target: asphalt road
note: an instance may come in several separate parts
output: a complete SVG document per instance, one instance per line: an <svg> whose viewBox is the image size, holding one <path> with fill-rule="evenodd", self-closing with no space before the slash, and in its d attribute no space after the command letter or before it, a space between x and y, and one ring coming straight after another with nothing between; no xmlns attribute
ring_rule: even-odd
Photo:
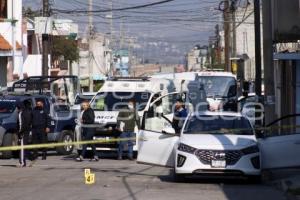
<svg viewBox="0 0 300 200"><path fill-rule="evenodd" d="M185 183L175 183L169 169L138 164L134 161L119 161L111 159L102 159L98 162L92 162L86 161L79 163L74 161L73 158L60 156L49 156L46 161L38 160L32 167L22 168L16 168L17 160L0 160L0 199L7 200L90 200L121 200L125 199L142 200L164 199L177 200L189 199L202 200L263 200L268 199L277 200L286 199L283 193L269 186L262 184L251 184L244 180L218 180L190 179ZM84 169L89 167L96 176L96 183L92 185L86 185L84 181Z"/></svg>

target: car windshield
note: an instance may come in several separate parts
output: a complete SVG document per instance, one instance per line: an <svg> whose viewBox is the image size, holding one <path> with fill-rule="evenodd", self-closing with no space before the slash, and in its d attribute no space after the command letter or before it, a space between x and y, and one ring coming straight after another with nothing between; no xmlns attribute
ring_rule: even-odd
<svg viewBox="0 0 300 200"><path fill-rule="evenodd" d="M16 101L10 100L0 100L0 114L8 114L14 112L14 111L16 107Z"/></svg>
<svg viewBox="0 0 300 200"><path fill-rule="evenodd" d="M106 93L98 93L95 98L91 104L91 106L94 110L103 111L112 111L121 109L125 107L127 107L127 102L128 104L129 100L133 99L135 100L138 111L143 111L146 106L151 94L147 92L108 92Z"/></svg>
<svg viewBox="0 0 300 200"><path fill-rule="evenodd" d="M235 78L231 77L221 76L200 76L199 79L200 83L204 85L204 88L207 94L207 97L227 97L230 86L235 85L236 85L236 83Z"/></svg>
<svg viewBox="0 0 300 200"><path fill-rule="evenodd" d="M93 97L93 95L77 95L75 101L75 103L73 104L77 105L83 103L85 101L90 101Z"/></svg>
<svg viewBox="0 0 300 200"><path fill-rule="evenodd" d="M185 125L184 133L187 134L224 134L245 135L253 135L254 133L249 121L244 117L221 116L206 115L202 115L200 116L194 116L189 119L186 126Z"/></svg>

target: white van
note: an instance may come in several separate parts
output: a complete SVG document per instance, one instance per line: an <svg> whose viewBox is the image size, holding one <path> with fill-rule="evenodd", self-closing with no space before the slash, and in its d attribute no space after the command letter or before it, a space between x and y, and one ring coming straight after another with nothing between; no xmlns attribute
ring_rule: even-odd
<svg viewBox="0 0 300 200"><path fill-rule="evenodd" d="M187 81L178 83L172 80L152 78L114 78L114 79L106 81L103 86L91 101L91 106L95 112L96 133L94 139L110 139L117 138L119 134L114 128L116 127L119 110L126 106L130 99L135 99L136 103L136 108L141 119L143 118L144 112L149 110L150 104L158 98L161 98L161 105L163 105L162 114L167 115L169 113L173 113L175 103L178 98L182 98L188 105L188 109L197 110L204 110L207 108L205 91L199 86L198 82L191 82ZM112 151L117 149L117 142L108 142L95 145L98 150L107 150ZM75 140L79 141L81 140L80 127L79 123L76 128L76 136ZM81 145L77 145L77 151L81 151ZM134 151L137 151L137 145L134 146ZM136 128L136 133L138 133L138 129Z"/></svg>
<svg viewBox="0 0 300 200"><path fill-rule="evenodd" d="M180 80L193 81L197 79L198 74L195 72L183 72L179 73L163 73L155 74L150 77L155 78L160 78L167 79Z"/></svg>
<svg viewBox="0 0 300 200"><path fill-rule="evenodd" d="M236 112L237 110L238 95L237 92L237 80L235 75L229 72L204 71L200 72L196 73L198 74L197 78L200 83L203 84L205 91L206 91L207 99L211 111L216 111L221 110L228 111L232 111Z"/></svg>
<svg viewBox="0 0 300 200"><path fill-rule="evenodd" d="M176 87L179 87L178 83L182 81L188 81L186 82L195 81L199 81L204 87L205 92L206 90L207 101L209 105L209 109L212 111L217 111L221 110L228 111L232 111L236 112L238 103L237 82L236 76L230 72L218 71L203 71L199 72L192 72L172 73L155 74L152 77L166 78L164 79L174 80L175 84L177 83Z"/></svg>
<svg viewBox="0 0 300 200"><path fill-rule="evenodd" d="M176 91L174 83L172 80L150 78L144 77L138 78L122 77L118 77L106 81L103 86L94 97L91 101L91 106L95 112L95 122L97 125L95 137L94 139L110 139L118 137L118 133L113 129L116 127L119 110L126 106L130 99L135 99L138 112L140 118L142 118L144 110L148 108L152 98L155 96L157 97L165 95ZM114 143L110 143L100 144L96 145L97 150L116 150L117 145L114 141ZM79 123L76 128L76 141L81 141L81 129ZM81 145L77 145L77 150L81 152ZM136 146L134 146L134 150L137 150Z"/></svg>

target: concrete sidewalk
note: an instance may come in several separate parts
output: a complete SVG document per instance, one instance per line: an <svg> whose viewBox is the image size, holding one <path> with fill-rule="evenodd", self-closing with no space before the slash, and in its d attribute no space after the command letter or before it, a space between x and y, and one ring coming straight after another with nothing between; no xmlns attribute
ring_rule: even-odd
<svg viewBox="0 0 300 200"><path fill-rule="evenodd" d="M268 183L285 192L290 198L291 199L295 199L300 200L300 168L297 168L293 169L279 169L266 172L265 174L267 182Z"/></svg>

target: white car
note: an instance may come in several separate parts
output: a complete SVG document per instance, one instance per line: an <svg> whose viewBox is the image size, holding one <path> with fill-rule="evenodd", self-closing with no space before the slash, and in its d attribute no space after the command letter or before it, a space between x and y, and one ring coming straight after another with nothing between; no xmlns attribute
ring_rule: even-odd
<svg viewBox="0 0 300 200"><path fill-rule="evenodd" d="M191 114L183 125L183 129L181 133L175 133L172 127L172 123L174 116L174 107L167 103L162 104L162 113L157 113L154 115L150 112L155 105L154 101L149 107L149 109L144 111L141 128L138 135L138 156L137 161L141 163L169 167L174 168L177 175L196 174L201 173L212 174L241 174L259 177L261 170L266 170L282 168L291 168L300 166L300 159L294 159L299 157L300 153L300 114L288 115L282 117L267 125L264 131L255 135L253 130L247 119L236 113L222 112L209 112L195 109L197 114ZM206 129L199 127L188 128L193 124L200 125L200 123L193 122L193 116L201 114L214 117L219 116L235 116L243 119L242 127L248 127L249 132L243 132L240 128L233 132L228 130L228 126L239 127L238 125L233 124L233 120L223 124L225 129L218 131L220 127L219 123L212 123L215 121L210 121L210 132L202 131L202 135L197 129ZM162 101L163 96L155 101ZM288 128L279 126L288 125ZM289 126L294 124L299 126Z"/></svg>
<svg viewBox="0 0 300 200"><path fill-rule="evenodd" d="M253 129L248 119L236 113L215 113L206 112L202 113L196 113L188 118L179 138L178 146L175 151L176 158L175 173L180 179L180 176L188 174L218 174L244 176L249 176L252 178L259 178L261 170L260 169L260 153L254 130Z"/></svg>
<svg viewBox="0 0 300 200"><path fill-rule="evenodd" d="M178 136L174 137L175 131L171 126L164 129L165 136L165 140L170 140L169 146L165 146L165 150L160 153L164 154L159 158L166 158L169 160L161 160L160 164L174 167L175 171L175 179L182 180L186 175L205 174L220 175L248 176L256 180L260 179L261 169L260 152L254 130L251 125L248 119L237 113L227 112L199 112L192 114L186 119L181 132ZM147 152L149 143L140 143L138 162L149 163L152 158L144 155L151 155ZM142 132L141 139L145 141L147 138ZM162 150L157 145L154 151ZM163 155L168 153L174 154L169 157ZM145 119L145 124L146 122L151 119Z"/></svg>

